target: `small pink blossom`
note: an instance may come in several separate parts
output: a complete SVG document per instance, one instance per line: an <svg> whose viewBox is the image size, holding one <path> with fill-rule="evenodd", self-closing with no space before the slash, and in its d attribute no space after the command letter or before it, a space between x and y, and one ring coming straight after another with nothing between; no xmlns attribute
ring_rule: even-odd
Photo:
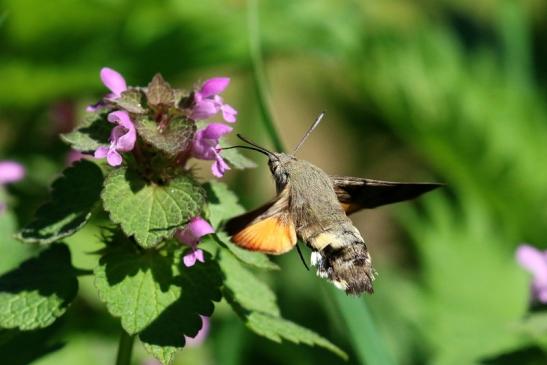
<svg viewBox="0 0 547 365"><path fill-rule="evenodd" d="M24 178L26 172L24 167L20 164L16 162L12 161L0 161L0 186L5 184L12 183L19 181ZM6 210L6 205L4 202L0 202L0 215Z"/></svg>
<svg viewBox="0 0 547 365"><path fill-rule="evenodd" d="M222 177L226 171L230 169L219 153L220 148L219 141L222 136L231 132L232 128L226 125L219 123L211 123L204 128L197 131L192 142L192 156L200 159L209 160L216 160L211 167L213 175L217 177Z"/></svg>
<svg viewBox="0 0 547 365"><path fill-rule="evenodd" d="M231 106L224 103L223 99L218 95L224 91L230 82L230 79L225 77L217 77L206 80L200 89L200 90L194 93L194 106L190 117L195 120L207 119L221 111L223 118L226 122L232 123L236 122L236 116L238 112Z"/></svg>
<svg viewBox="0 0 547 365"><path fill-rule="evenodd" d="M191 219L185 227L185 228L176 232L175 236L181 243L185 244L191 248L191 252L187 254L183 257L183 262L186 267L192 267L197 261L204 262L204 254L201 249L197 249L197 245L203 236L209 234L214 233L213 227L204 219L198 216Z"/></svg>
<svg viewBox="0 0 547 365"><path fill-rule="evenodd" d="M120 97L123 92L127 89L127 85L125 80L122 75L118 72L112 69L107 67L103 67L100 72L100 77L102 82L111 92L104 97L105 100L114 100ZM102 100L97 103L98 104L91 105L86 108L86 111L91 112L95 111L104 105L104 101Z"/></svg>
<svg viewBox="0 0 547 365"><path fill-rule="evenodd" d="M125 111L117 111L109 114L108 117L109 122L117 124L113 129L110 136L110 146L101 146L95 151L94 158L107 158L108 165L117 166L121 165L123 159L119 152L127 152L133 150L136 140L136 130L127 112Z"/></svg>
<svg viewBox="0 0 547 365"><path fill-rule="evenodd" d="M24 167L20 164L16 162L12 161L0 161L0 185L4 185L4 184L16 182L24 178L26 172Z"/></svg>
<svg viewBox="0 0 547 365"><path fill-rule="evenodd" d="M185 338L185 347L196 347L200 345L204 342L208 335L210 327L210 321L208 317L200 315L202 322L202 326L198 333L194 337L184 336Z"/></svg>
<svg viewBox="0 0 547 365"><path fill-rule="evenodd" d="M529 245L524 244L517 247L516 256L517 262L526 270L531 273L533 277L531 287L533 299L543 303L547 304L547 251L543 251Z"/></svg>

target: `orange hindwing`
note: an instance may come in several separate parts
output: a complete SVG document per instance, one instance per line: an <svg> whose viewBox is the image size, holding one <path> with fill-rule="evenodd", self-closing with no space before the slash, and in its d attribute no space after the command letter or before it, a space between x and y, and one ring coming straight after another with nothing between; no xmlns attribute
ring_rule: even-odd
<svg viewBox="0 0 547 365"><path fill-rule="evenodd" d="M270 254L281 254L286 252L293 248L297 241L294 224L290 218L285 214L277 214L250 224L239 232L232 236L232 241L241 247L249 250L262 252Z"/></svg>

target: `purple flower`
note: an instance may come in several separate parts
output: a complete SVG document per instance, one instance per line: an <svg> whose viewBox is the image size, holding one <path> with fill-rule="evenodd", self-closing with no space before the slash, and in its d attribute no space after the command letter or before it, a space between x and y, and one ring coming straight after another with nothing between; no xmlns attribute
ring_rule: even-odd
<svg viewBox="0 0 547 365"><path fill-rule="evenodd" d="M109 122L118 124L113 129L110 136L110 147L102 146L95 151L94 158L102 158L106 157L109 165L114 166L119 166L122 162L122 157L119 152L127 152L133 150L136 140L136 130L127 112L125 111L118 111L108 114L108 120Z"/></svg>
<svg viewBox="0 0 547 365"><path fill-rule="evenodd" d="M24 178L26 172L24 167L20 164L16 162L12 161L0 161L0 186L10 183L16 182ZM5 202L0 202L0 214L4 212L6 208Z"/></svg>
<svg viewBox="0 0 547 365"><path fill-rule="evenodd" d="M126 82L122 75L116 71L112 69L107 67L103 67L100 72L100 77L103 83L111 92L103 98L109 100L114 100L120 97L123 91L127 90ZM99 108L104 105L103 101L101 99L97 104L88 106L85 111L92 112L96 111Z"/></svg>
<svg viewBox="0 0 547 365"><path fill-rule="evenodd" d="M198 216L191 219L183 230L178 230L176 233L176 238L182 243L187 245L191 248L191 252L183 257L183 262L186 267L190 267L194 265L196 261L204 262L204 254L202 250L196 248L202 236L209 234L214 233L213 227L204 219Z"/></svg>
<svg viewBox="0 0 547 365"><path fill-rule="evenodd" d="M211 123L204 128L196 132L192 145L192 155L197 158L207 160L216 160L211 167L213 175L217 177L222 177L226 171L230 169L221 156L219 152L220 149L219 140L222 136L232 131L232 128L226 125L219 123Z"/></svg>
<svg viewBox="0 0 547 365"><path fill-rule="evenodd" d="M518 247L516 253L516 259L521 266L532 274L533 278L531 288L532 286L532 295L533 299L537 299L539 302L547 304L547 251L542 251L530 245L523 244Z"/></svg>
<svg viewBox="0 0 547 365"><path fill-rule="evenodd" d="M185 338L185 346L188 347L195 347L201 345L207 337L209 332L210 325L210 321L208 317L202 316L200 314L200 316L202 320L202 326L198 333L194 337L184 336Z"/></svg>
<svg viewBox="0 0 547 365"><path fill-rule="evenodd" d="M225 121L231 123L236 122L237 111L229 105L224 103L223 99L218 95L224 91L230 82L230 79L225 77L217 77L206 80L200 89L200 90L194 93L194 106L190 117L195 120L207 119L219 112L221 112Z"/></svg>
<svg viewBox="0 0 547 365"><path fill-rule="evenodd" d="M25 170L23 166L17 162L11 161L0 161L0 186L9 183L16 182L24 178L25 174Z"/></svg>

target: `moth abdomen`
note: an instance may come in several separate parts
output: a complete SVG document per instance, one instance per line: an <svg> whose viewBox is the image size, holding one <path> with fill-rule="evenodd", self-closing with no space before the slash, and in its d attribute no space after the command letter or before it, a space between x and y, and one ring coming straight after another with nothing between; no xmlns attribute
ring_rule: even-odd
<svg viewBox="0 0 547 365"><path fill-rule="evenodd" d="M316 245L322 244L322 248L312 253L311 261L312 265L317 267L317 275L330 281L338 288L344 290L348 294L358 294L365 292L373 293L373 283L375 273L368 250L358 231L353 227L354 230L349 230L339 229L338 232L327 231L320 234L310 240L310 245L315 248L314 242Z"/></svg>

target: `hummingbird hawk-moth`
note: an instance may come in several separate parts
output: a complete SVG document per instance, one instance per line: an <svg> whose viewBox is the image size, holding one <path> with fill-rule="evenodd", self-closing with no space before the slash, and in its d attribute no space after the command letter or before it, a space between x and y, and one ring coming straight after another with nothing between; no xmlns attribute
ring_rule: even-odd
<svg viewBox="0 0 547 365"><path fill-rule="evenodd" d="M297 244L297 239L301 239L312 250L311 264L317 267L317 275L328 280L348 294L372 293L375 273L367 247L359 231L352 223L348 215L362 209L371 208L415 198L442 185L435 183L410 183L382 181L356 177L330 176L310 162L296 158L295 154L322 119L322 113L310 128L291 154L272 152L238 135L244 141L252 146L233 146L255 150L268 156L268 164L276 184L277 195L273 200L257 209L231 219L225 224L225 229L235 244L246 249L276 255L286 253Z"/></svg>

